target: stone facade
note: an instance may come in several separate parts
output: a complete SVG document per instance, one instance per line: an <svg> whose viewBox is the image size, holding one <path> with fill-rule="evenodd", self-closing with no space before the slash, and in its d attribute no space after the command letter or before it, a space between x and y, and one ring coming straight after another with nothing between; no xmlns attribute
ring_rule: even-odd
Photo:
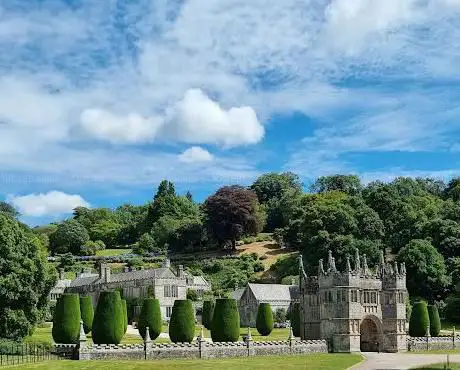
<svg viewBox="0 0 460 370"><path fill-rule="evenodd" d="M59 274L58 279L55 285L50 292L49 296L49 300L54 302L65 292L66 288L70 286L71 282L71 280L69 279L65 279L65 274L63 269L59 269Z"/></svg>
<svg viewBox="0 0 460 370"><path fill-rule="evenodd" d="M300 297L301 326L300 330L302 339L324 339L329 341L332 352L348 352L371 351L394 352L407 350L406 335L406 273L404 263L399 267L396 263L392 266L385 262L382 252L379 264L372 270L368 268L365 255L361 260L358 252L356 252L353 270L348 257L346 270L341 272L336 269L334 257L329 253L327 270L323 266L323 260L319 261L318 276L307 276L300 257L300 277L299 281Z"/></svg>
<svg viewBox="0 0 460 370"><path fill-rule="evenodd" d="M256 284L248 283L243 291L236 289L233 295L236 299L239 296L238 304L240 316L240 324L244 327L255 327L258 309L260 303L269 303L274 313L278 309L283 309L287 312L290 306L291 302L298 300L298 286L294 285L270 284Z"/></svg>
<svg viewBox="0 0 460 370"><path fill-rule="evenodd" d="M66 288L66 292L92 296L93 304L96 304L101 291L112 289L122 289L124 298L140 298L148 296L153 296L160 300L160 308L164 319L168 320L171 315L173 303L177 299L186 299L187 289L193 289L199 294L211 289L211 285L201 276L193 276L183 271L183 266L179 266L177 271L173 270L170 265L169 260L165 260L161 268L144 270L128 271L122 273L112 274L109 265L101 264L98 275L87 271L81 273L71 282L69 287Z"/></svg>

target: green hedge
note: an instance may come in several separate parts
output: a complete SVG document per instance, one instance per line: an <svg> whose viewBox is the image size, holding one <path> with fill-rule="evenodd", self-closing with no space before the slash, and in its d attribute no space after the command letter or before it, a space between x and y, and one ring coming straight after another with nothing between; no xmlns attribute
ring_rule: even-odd
<svg viewBox="0 0 460 370"><path fill-rule="evenodd" d="M94 310L91 297L89 296L81 296L80 299L80 304L81 318L83 322L83 325L85 333L87 334L91 332L93 323L94 315Z"/></svg>
<svg viewBox="0 0 460 370"><path fill-rule="evenodd" d="M426 302L420 301L422 302L416 302L413 306L410 319L409 326L409 332L410 336L415 337L424 337L426 334L427 328L430 324L429 316Z"/></svg>
<svg viewBox="0 0 460 370"><path fill-rule="evenodd" d="M175 300L172 310L169 327L169 335L172 342L177 343L188 342L192 342L195 332L195 315L193 306L192 301L188 300Z"/></svg>
<svg viewBox="0 0 460 370"><path fill-rule="evenodd" d="M446 299L446 306L444 311L445 315L445 318L450 322L454 324L460 324L460 296L454 296L451 296Z"/></svg>
<svg viewBox="0 0 460 370"><path fill-rule="evenodd" d="M93 342L97 344L119 344L123 338L124 330L123 309L119 291L102 291L100 294L96 308L93 322L92 333Z"/></svg>
<svg viewBox="0 0 460 370"><path fill-rule="evenodd" d="M213 342L235 342L238 340L240 333L240 319L237 304L235 299L217 299L216 302L211 328L211 335Z"/></svg>
<svg viewBox="0 0 460 370"><path fill-rule="evenodd" d="M55 310L53 320L52 336L56 343L69 344L77 343L79 338L80 328L80 319L81 315L80 311L79 296L78 294L63 294L58 300Z"/></svg>
<svg viewBox="0 0 460 370"><path fill-rule="evenodd" d="M428 305L427 309L428 309L429 320L430 324L430 335L434 337L438 337L441 329L441 323L439 314L438 309L436 306L432 305Z"/></svg>
<svg viewBox="0 0 460 370"><path fill-rule="evenodd" d="M214 314L215 302L213 301L204 301L203 303L202 318L202 323L206 329L211 330L212 319Z"/></svg>
<svg viewBox="0 0 460 370"><path fill-rule="evenodd" d="M124 333L126 333L128 325L127 307L127 303L125 299L122 299L121 301L122 303L123 315Z"/></svg>
<svg viewBox="0 0 460 370"><path fill-rule="evenodd" d="M144 300L141 311L139 316L138 329L140 336L145 340L146 331L146 327L149 327L149 334L151 339L154 340L160 335L162 328L162 318L160 308L160 304L158 299L149 298Z"/></svg>
<svg viewBox="0 0 460 370"><path fill-rule="evenodd" d="M292 329L294 337L300 337L300 306L299 302L296 302L291 305L290 320Z"/></svg>
<svg viewBox="0 0 460 370"><path fill-rule="evenodd" d="M272 331L274 327L274 322L272 309L269 303L259 303L256 321L256 328L260 335L264 336L268 336Z"/></svg>

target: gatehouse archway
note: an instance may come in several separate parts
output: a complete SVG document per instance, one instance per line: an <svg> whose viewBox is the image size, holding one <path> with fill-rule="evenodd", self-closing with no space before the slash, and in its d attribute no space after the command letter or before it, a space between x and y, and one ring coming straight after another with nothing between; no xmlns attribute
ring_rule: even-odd
<svg viewBox="0 0 460 370"><path fill-rule="evenodd" d="M361 321L360 330L360 348L362 352L380 352L382 349L382 326L380 321L377 317L373 316L367 316Z"/></svg>

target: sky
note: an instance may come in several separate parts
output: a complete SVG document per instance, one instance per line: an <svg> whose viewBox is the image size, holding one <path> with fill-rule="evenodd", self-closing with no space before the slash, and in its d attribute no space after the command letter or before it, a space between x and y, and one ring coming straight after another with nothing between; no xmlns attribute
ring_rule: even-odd
<svg viewBox="0 0 460 370"><path fill-rule="evenodd" d="M34 225L65 218L76 206L115 207L127 202L140 205L151 199L160 180L173 180L179 192L191 191L200 201L225 184L249 184L263 172L294 171L307 183L322 175L341 173L358 174L365 182L377 179L388 181L397 176L428 176L446 180L459 174L460 102L460 0L21 0L0 1L0 198L16 206L26 223Z"/></svg>

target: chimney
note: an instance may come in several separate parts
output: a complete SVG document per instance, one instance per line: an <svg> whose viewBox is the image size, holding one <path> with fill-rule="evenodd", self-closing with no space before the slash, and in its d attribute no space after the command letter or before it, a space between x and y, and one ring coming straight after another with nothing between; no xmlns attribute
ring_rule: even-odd
<svg viewBox="0 0 460 370"><path fill-rule="evenodd" d="M109 265L105 264L101 264L99 270L99 278L105 282L106 283L110 282L111 272Z"/></svg>
<svg viewBox="0 0 460 370"><path fill-rule="evenodd" d="M64 280L65 278L65 273L63 268L60 268L59 271L59 280Z"/></svg>
<svg viewBox="0 0 460 370"><path fill-rule="evenodd" d="M180 278L184 277L183 265L179 265L178 268L178 277Z"/></svg>
<svg viewBox="0 0 460 370"><path fill-rule="evenodd" d="M163 260L162 265L163 268L170 268L170 260L167 258Z"/></svg>

